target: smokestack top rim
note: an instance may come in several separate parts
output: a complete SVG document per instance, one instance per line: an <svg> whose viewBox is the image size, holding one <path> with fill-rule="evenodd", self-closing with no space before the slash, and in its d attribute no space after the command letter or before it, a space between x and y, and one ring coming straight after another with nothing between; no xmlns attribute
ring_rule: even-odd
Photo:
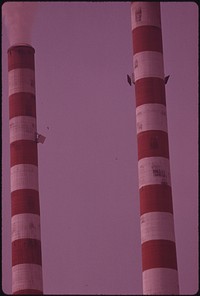
<svg viewBox="0 0 200 296"><path fill-rule="evenodd" d="M27 43L18 43L11 45L8 49L7 51L9 52L11 50L15 48L21 47L25 48L23 47L31 48L35 53L35 50L32 45L31 45Z"/></svg>

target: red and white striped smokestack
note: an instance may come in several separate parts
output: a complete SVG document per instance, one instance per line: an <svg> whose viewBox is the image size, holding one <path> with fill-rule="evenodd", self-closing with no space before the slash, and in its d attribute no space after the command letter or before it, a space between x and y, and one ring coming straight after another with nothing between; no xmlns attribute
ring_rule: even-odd
<svg viewBox="0 0 200 296"><path fill-rule="evenodd" d="M137 137L138 147L138 166L139 182L141 226L142 259L143 281L143 293L152 295L159 294L179 294L177 265L172 202L168 140L167 120L166 109L164 68L160 10L160 2L131 2L131 9L132 34L133 46L133 61L136 104Z"/></svg>
<svg viewBox="0 0 200 296"><path fill-rule="evenodd" d="M16 45L8 48L8 67L9 89L10 149L11 183L12 233L12 294L43 294L42 271L41 244L40 223L40 213L38 183L38 166L36 116L35 82L34 61L34 49L29 45Z"/></svg>

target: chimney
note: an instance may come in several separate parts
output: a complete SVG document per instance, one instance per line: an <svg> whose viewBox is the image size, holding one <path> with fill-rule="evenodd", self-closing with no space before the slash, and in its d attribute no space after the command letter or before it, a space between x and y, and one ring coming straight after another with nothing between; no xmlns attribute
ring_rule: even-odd
<svg viewBox="0 0 200 296"><path fill-rule="evenodd" d="M133 66L135 87L136 105L137 138L138 148L138 164L140 207L142 257L143 285L143 293L151 295L162 295L173 294L177 295L179 291L177 264L173 213L169 155L165 86L166 80L164 74L160 6L160 2L131 2L131 9L132 36L133 44Z"/></svg>
<svg viewBox="0 0 200 296"><path fill-rule="evenodd" d="M11 185L11 206L12 247L12 294L43 294L42 269L41 243L40 222L39 187L38 186L38 164L36 116L35 81L34 62L34 48L27 44L17 44L8 48L8 70L9 92L9 114L10 136L10 163Z"/></svg>

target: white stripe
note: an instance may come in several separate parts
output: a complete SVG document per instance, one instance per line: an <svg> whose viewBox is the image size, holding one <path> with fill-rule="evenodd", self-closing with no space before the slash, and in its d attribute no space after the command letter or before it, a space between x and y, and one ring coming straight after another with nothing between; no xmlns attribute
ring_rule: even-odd
<svg viewBox="0 0 200 296"><path fill-rule="evenodd" d="M150 240L155 240L159 239L175 241L174 230L173 216L171 213L165 212L150 212L144 214L140 217L141 227L141 242L143 243Z"/></svg>
<svg viewBox="0 0 200 296"><path fill-rule="evenodd" d="M35 141L36 139L36 118L31 116L18 116L11 118L9 122L10 130L10 143L11 143L18 140L31 140Z"/></svg>
<svg viewBox="0 0 200 296"><path fill-rule="evenodd" d="M159 5L152 5L152 3L146 2L132 2L131 9L131 22L132 30L139 26L149 25L154 26L161 27L160 15L159 10Z"/></svg>
<svg viewBox="0 0 200 296"><path fill-rule="evenodd" d="M160 130L166 132L167 132L167 121L166 110L166 106L159 104L154 103L152 104L143 104L137 107L136 110L137 133L150 130Z"/></svg>
<svg viewBox="0 0 200 296"><path fill-rule="evenodd" d="M162 157L145 157L147 158L143 158L138 161L138 166L139 184L139 188L140 188L147 185L158 184L167 184L171 187L170 174L170 170L169 159Z"/></svg>
<svg viewBox="0 0 200 296"><path fill-rule="evenodd" d="M17 69L10 70L8 73L9 94L9 96L15 93L21 92L25 92L33 94L35 94L35 79L34 70L27 68L15 68Z"/></svg>
<svg viewBox="0 0 200 296"><path fill-rule="evenodd" d="M178 274L177 270L173 269L165 268L154 268L143 271L143 294L148 295L178 295L179 293L178 278Z"/></svg>
<svg viewBox="0 0 200 296"><path fill-rule="evenodd" d="M20 290L29 289L34 289L42 291L43 290L42 277L42 268L40 265L34 264L19 264L12 267L12 293L13 293Z"/></svg>
<svg viewBox="0 0 200 296"><path fill-rule="evenodd" d="M30 164L19 164L12 167L11 168L11 192L21 189L31 189L38 190L38 167L34 165Z"/></svg>
<svg viewBox="0 0 200 296"><path fill-rule="evenodd" d="M134 80L136 81L139 79L149 77L155 77L159 78L164 79L164 74L163 57L162 53L154 51L141 51L143 52L136 53L133 57L133 62Z"/></svg>
<svg viewBox="0 0 200 296"><path fill-rule="evenodd" d="M22 214L18 214L13 216L11 220L12 226L12 241L19 239L29 238L30 239L36 239L41 240L40 231L40 216L36 214L28 213L24 213Z"/></svg>

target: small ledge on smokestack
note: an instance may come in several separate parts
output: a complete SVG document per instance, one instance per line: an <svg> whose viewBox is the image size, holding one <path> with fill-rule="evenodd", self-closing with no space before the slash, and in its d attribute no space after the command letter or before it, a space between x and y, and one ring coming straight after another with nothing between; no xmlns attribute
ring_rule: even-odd
<svg viewBox="0 0 200 296"><path fill-rule="evenodd" d="M38 143L42 143L43 144L46 138L46 137L36 132L36 142Z"/></svg>

